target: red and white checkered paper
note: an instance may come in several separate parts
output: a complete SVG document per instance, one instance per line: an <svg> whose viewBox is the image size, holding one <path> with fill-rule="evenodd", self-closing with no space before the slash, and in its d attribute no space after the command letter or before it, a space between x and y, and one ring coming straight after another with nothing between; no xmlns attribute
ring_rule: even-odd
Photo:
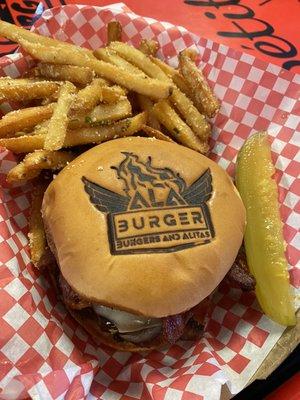
<svg viewBox="0 0 300 400"><path fill-rule="evenodd" d="M0 154L1 165L0 174L1 194L0 213L0 366L0 399L20 399L29 396L35 399L128 399L182 400L219 399L222 384L227 384L233 395L243 388L282 334L284 328L271 321L260 311L253 294L246 294L223 285L215 295L215 306L208 320L204 338L197 343L180 342L164 351L154 351L147 355L116 352L95 342L70 316L56 297L48 281L30 263L27 236L31 185L11 189L6 185L5 174L15 163L15 157L9 152L3 150ZM197 37L183 28L135 15L122 3L105 8L70 5L46 11L34 27L38 32L88 47L97 48L106 41L106 23L113 19L119 20L123 27L125 40L137 46L141 38L155 38L160 44L159 55L174 65L179 51L195 45L201 56L200 64L222 104L221 110L215 119L212 146L212 158L230 173L234 173L236 155L246 138L256 130L268 130L272 144L273 155L277 170L276 178L279 186L281 209L292 285L299 294L300 278L299 260L300 256L299 211L300 207L300 137L299 110L300 78L275 66L206 39ZM0 59L0 72L15 77L24 72L30 61L22 55L16 54Z"/></svg>

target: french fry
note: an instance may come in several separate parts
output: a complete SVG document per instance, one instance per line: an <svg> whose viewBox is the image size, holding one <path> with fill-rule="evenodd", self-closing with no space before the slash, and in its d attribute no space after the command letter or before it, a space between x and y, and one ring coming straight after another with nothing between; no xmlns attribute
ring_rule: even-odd
<svg viewBox="0 0 300 400"><path fill-rule="evenodd" d="M103 98L102 93L102 88L105 84L104 80L100 78L97 78L92 81L92 83L79 91L78 92L75 101L72 105L71 109L71 113L80 114L85 113L95 107L98 103L102 101Z"/></svg>
<svg viewBox="0 0 300 400"><path fill-rule="evenodd" d="M113 122L122 118L125 118L132 115L131 105L127 98L125 98L114 104L100 104L93 109L88 115L73 119L68 123L68 128L73 129L78 128L82 126L100 126L107 125Z"/></svg>
<svg viewBox="0 0 300 400"><path fill-rule="evenodd" d="M46 265L49 257L49 250L47 244L43 221L41 212L41 208L44 194L47 186L39 182L38 184L35 184L32 193L31 211L30 215L29 224L29 231L28 235L29 239L29 244L31 255L31 260L36 268L41 268Z"/></svg>
<svg viewBox="0 0 300 400"><path fill-rule="evenodd" d="M76 89L74 85L69 82L67 82L61 87L58 100L49 123L44 145L44 150L59 150L63 145L66 133L68 122L68 115L72 102L74 101Z"/></svg>
<svg viewBox="0 0 300 400"><path fill-rule="evenodd" d="M155 56L158 50L159 46L158 42L154 40L152 40L142 39L139 46L139 50L146 55L150 56Z"/></svg>
<svg viewBox="0 0 300 400"><path fill-rule="evenodd" d="M107 24L107 42L108 44L113 41L121 41L122 39L122 28L121 24L117 21L112 21Z"/></svg>
<svg viewBox="0 0 300 400"><path fill-rule="evenodd" d="M195 62L198 56L198 55L197 51L191 48L187 48L182 51L182 54L188 57L194 62Z"/></svg>
<svg viewBox="0 0 300 400"><path fill-rule="evenodd" d="M202 112L209 117L213 117L220 108L220 104L218 100L212 91L207 82L201 70L196 67L196 66L190 58L184 54L180 53L179 62L180 70L185 79L190 87L196 107Z"/></svg>
<svg viewBox="0 0 300 400"><path fill-rule="evenodd" d="M153 137L157 139L170 142L175 143L171 138L160 131L153 128L149 126L145 125L142 126L142 131L146 133L149 137Z"/></svg>
<svg viewBox="0 0 300 400"><path fill-rule="evenodd" d="M19 182L27 181L27 180L36 178L40 173L40 171L36 170L27 170L23 162L22 162L18 164L8 172L7 177L7 181L8 183Z"/></svg>
<svg viewBox="0 0 300 400"><path fill-rule="evenodd" d="M170 95L170 100L189 126L190 126L195 134L203 141L207 141L211 134L211 128L210 124L206 119L204 115L200 113L196 107L194 106L192 101L183 93L179 89L175 88L171 96Z"/></svg>
<svg viewBox="0 0 300 400"><path fill-rule="evenodd" d="M39 99L51 95L57 91L59 87L59 84L55 82L43 81L36 81L24 79L8 79L6 80L0 79L0 101L25 101L35 99Z"/></svg>
<svg viewBox="0 0 300 400"><path fill-rule="evenodd" d="M148 118L147 124L154 129L159 131L160 129L160 124L153 112L153 101L148 98L142 95L138 94L137 97L138 102L141 109L142 110L147 112Z"/></svg>
<svg viewBox="0 0 300 400"><path fill-rule="evenodd" d="M133 117L122 120L110 125L98 127L82 128L76 130L68 131L64 143L64 147L70 147L92 143L99 143L110 140L120 137L131 136L140 130L147 120L147 116L145 112L137 115ZM1 146L1 140L0 143Z"/></svg>
<svg viewBox="0 0 300 400"><path fill-rule="evenodd" d="M130 73L123 69L116 66L91 57L75 49L70 49L67 47L58 48L53 46L46 46L21 39L17 42L34 58L47 63L68 64L80 66L88 66L97 74L102 77L118 84L126 88L148 96L153 99L157 100L166 98L172 93L173 85L165 82L161 82L156 79L144 78L141 76Z"/></svg>
<svg viewBox="0 0 300 400"><path fill-rule="evenodd" d="M81 129L67 131L63 147L70 147L93 143L99 143L116 138L117 137L130 136L139 131L147 121L147 116L145 112L143 112L131 118L128 118L117 122L111 125L97 127L79 128ZM12 151L17 154L22 153L32 152L35 150L43 149L44 145L45 135L39 134L41 135L26 136L22 136L14 138L8 138L0 139L0 146Z"/></svg>
<svg viewBox="0 0 300 400"><path fill-rule="evenodd" d="M142 76L145 77L145 74L139 69L121 57L114 51L108 48L100 48L94 51L94 56L100 60L110 63L126 70L130 72L131 73L137 74Z"/></svg>
<svg viewBox="0 0 300 400"><path fill-rule="evenodd" d="M39 170L46 169L57 170L61 169L74 159L74 155L70 152L66 151L56 151L40 150L36 150L35 152L27 154L24 159L23 162L25 166L28 170Z"/></svg>
<svg viewBox="0 0 300 400"><path fill-rule="evenodd" d="M179 142L184 145L203 154L207 153L209 148L207 143L201 141L193 132L190 128L178 115L167 100L162 100L154 105L153 110L157 118L161 124L165 126L172 137Z"/></svg>
<svg viewBox="0 0 300 400"><path fill-rule="evenodd" d="M88 57L92 57L92 52L89 50L84 48L80 48L74 45L51 38L37 34L33 32L28 31L28 30L7 22L0 20L0 36L8 39L15 42L20 43L21 40L25 40L31 43L36 44L41 44L46 47L49 46L53 46L57 48L66 48L70 51L75 50L80 52Z"/></svg>
<svg viewBox="0 0 300 400"><path fill-rule="evenodd" d="M9 138L0 138L0 146L5 148L17 154L24 153L28 153L38 149L43 149L45 135L41 134L37 134L35 135L31 135L27 136L27 135Z"/></svg>
<svg viewBox="0 0 300 400"><path fill-rule="evenodd" d="M151 61L161 68L163 72L171 78L175 84L186 96L190 97L190 89L181 73L167 64L161 60L157 58L150 56Z"/></svg>
<svg viewBox="0 0 300 400"><path fill-rule="evenodd" d="M101 90L102 90L102 101L105 103L115 103L120 100L126 96L126 90L120 87L115 85L116 86L106 87L108 86L103 86Z"/></svg>
<svg viewBox="0 0 300 400"><path fill-rule="evenodd" d="M49 79L60 80L65 81L69 81L75 84L82 85L86 85L90 83L93 79L95 74L90 68L86 67L81 67L70 65L59 65L43 63L39 63L34 70L35 76L45 77Z"/></svg>
<svg viewBox="0 0 300 400"><path fill-rule="evenodd" d="M174 104L187 123L192 129L195 134L202 140L207 141L208 137L210 136L211 130L210 126L206 119L197 109L189 98L177 88L174 89L170 97L171 102ZM134 63L146 73L150 76L166 82L170 82L170 77L168 76L146 56L140 51L124 43L114 42L110 46L131 62Z"/></svg>
<svg viewBox="0 0 300 400"><path fill-rule="evenodd" d="M92 111L89 116L90 121L88 122L92 125L97 123L113 121L130 116L132 112L131 105L128 99L124 99L115 104L101 104L95 107Z"/></svg>
<svg viewBox="0 0 300 400"><path fill-rule="evenodd" d="M170 82L166 80L166 76L165 75L160 68L155 65L146 55L139 50L125 43L119 42L112 42L109 47L118 53L122 57L126 59L126 60L134 65L139 68L152 78L155 78L170 83Z"/></svg>
<svg viewBox="0 0 300 400"><path fill-rule="evenodd" d="M32 153L27 154L23 160L15 167L10 170L7 176L7 181L10 182L21 181L31 179L38 176L42 170L47 169L56 170L61 169L69 163L75 157L72 153L65 151L57 151L37 150Z"/></svg>
<svg viewBox="0 0 300 400"><path fill-rule="evenodd" d="M22 109L10 112L3 117L0 121L0 137L10 136L19 131L23 131L31 129L36 125L51 117L54 108L54 104L50 104L46 106L33 107Z"/></svg>

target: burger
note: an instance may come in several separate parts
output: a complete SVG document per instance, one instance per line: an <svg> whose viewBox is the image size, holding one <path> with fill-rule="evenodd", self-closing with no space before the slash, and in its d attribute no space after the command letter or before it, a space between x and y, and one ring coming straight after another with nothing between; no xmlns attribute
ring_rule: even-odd
<svg viewBox="0 0 300 400"><path fill-rule="evenodd" d="M57 267L50 269L57 283L59 293L70 314L92 335L107 345L119 350L130 351L150 350L179 339L194 339L202 335L204 319L209 308L210 296L225 276L238 280L243 276L245 285L249 284L249 275L239 265L232 269L242 243L245 226L245 210L239 194L227 173L214 162L201 154L179 145L150 138L133 137L110 141L92 148L78 157L59 173L46 190L42 207L42 212L48 244L55 258Z"/></svg>

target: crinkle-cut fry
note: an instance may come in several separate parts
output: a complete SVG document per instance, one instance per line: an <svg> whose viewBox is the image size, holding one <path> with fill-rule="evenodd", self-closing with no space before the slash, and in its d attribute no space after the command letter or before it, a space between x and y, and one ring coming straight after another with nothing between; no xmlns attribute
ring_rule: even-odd
<svg viewBox="0 0 300 400"><path fill-rule="evenodd" d="M58 99L48 126L47 132L45 137L44 150L59 150L63 145L66 134L68 122L68 114L75 97L76 88L73 84L69 82L65 82L61 87Z"/></svg>
<svg viewBox="0 0 300 400"><path fill-rule="evenodd" d="M140 130L147 121L147 113L143 112L131 118L121 120L111 125L96 127L90 127L67 131L63 147L73 147L75 146L93 143L99 143L113 139L117 137L131 136ZM32 152L35 150L43 149L44 145L45 135L39 134L41 135L26 136L22 136L15 138L10 138L0 139L0 146L12 151L17 154L22 153Z"/></svg>
<svg viewBox="0 0 300 400"><path fill-rule="evenodd" d="M165 76L161 69L154 64L146 55L139 50L125 43L119 42L112 42L109 47L118 53L122 57L126 59L126 60L142 70L145 73L152 78L154 78L169 83L172 81L166 81Z"/></svg>
<svg viewBox="0 0 300 400"><path fill-rule="evenodd" d="M194 62L186 55L181 53L179 57L179 62L180 70L185 79L190 87L196 107L207 116L211 118L216 114L220 107L220 103L209 86L208 83L201 70L197 68Z"/></svg>
<svg viewBox="0 0 300 400"><path fill-rule="evenodd" d="M100 78L95 78L91 83L91 84L82 89L77 92L76 98L71 107L70 114L84 114L89 111L102 101L103 98L102 93L102 88L105 84L104 80Z"/></svg>
<svg viewBox="0 0 300 400"><path fill-rule="evenodd" d="M64 81L69 81L75 84L82 85L87 85L92 81L95 76L94 72L90 68L86 67L82 67L70 65L58 65L46 63L39 63L34 70L35 76L45 77L45 78Z"/></svg>
<svg viewBox="0 0 300 400"><path fill-rule="evenodd" d="M0 137L5 137L13 134L17 132L31 129L36 125L51 117L54 107L54 103L44 106L26 108L10 112L3 117L0 121Z"/></svg>
<svg viewBox="0 0 300 400"><path fill-rule="evenodd" d="M29 221L29 231L28 235L29 239L29 244L31 255L31 260L36 268L41 268L45 266L49 260L49 250L47 244L43 221L42 216L41 209L44 193L47 187L46 183L39 182L35 182L35 184L32 193L31 205L31 209Z"/></svg>
<svg viewBox="0 0 300 400"><path fill-rule="evenodd" d="M132 108L130 103L127 98L125 98L114 104L100 104L93 109L88 115L73 119L69 121L68 128L71 129L76 129L83 126L100 126L107 125L117 120L131 116L132 112Z"/></svg>
<svg viewBox="0 0 300 400"><path fill-rule="evenodd" d="M87 49L82 47L80 48L75 45L55 39L49 37L43 36L33 32L28 31L28 30L10 23L0 20L0 36L8 39L15 42L20 43L20 41L25 40L31 43L36 44L41 44L44 46L52 46L58 48L67 48L70 50L74 50L78 51L83 54L84 54L88 57L92 56L92 52Z"/></svg>
<svg viewBox="0 0 300 400"><path fill-rule="evenodd" d="M157 118L161 124L165 126L172 137L177 141L186 146L203 154L205 154L208 152L209 148L207 143L201 141L194 133L190 128L179 116L176 112L171 106L168 100L162 100L154 105L153 110Z"/></svg>
<svg viewBox="0 0 300 400"><path fill-rule="evenodd" d="M138 49L143 53L146 55L150 56L155 56L159 48L159 46L158 42L154 40L142 39L141 41Z"/></svg>
<svg viewBox="0 0 300 400"><path fill-rule="evenodd" d="M28 153L38 149L42 149L44 145L44 141L45 135L41 134L35 134L37 135L21 136L9 138L4 138L0 139L0 146L5 148L17 154L24 153Z"/></svg>
<svg viewBox="0 0 300 400"><path fill-rule="evenodd" d="M137 96L137 100L142 111L146 111L148 115L148 120L147 122L148 126L149 126L159 131L160 129L160 124L153 112L153 103L151 99L142 95L138 94Z"/></svg>
<svg viewBox="0 0 300 400"><path fill-rule="evenodd" d="M196 135L202 140L206 141L210 135L211 131L210 125L206 119L197 109L189 98L177 88L174 88L170 98L170 100ZM155 77L162 81L169 82L171 78L166 74L146 56L141 51L123 43L115 42L110 44L123 56L136 65L152 77Z"/></svg>
<svg viewBox="0 0 300 400"><path fill-rule="evenodd" d="M38 81L23 79L15 79L1 80L0 78L0 101L21 101L19 102L30 100L43 98L53 94L59 89L59 85L57 82L43 81Z"/></svg>
<svg viewBox="0 0 300 400"><path fill-rule="evenodd" d="M59 48L52 46L47 47L43 45L29 42L22 39L18 41L22 47L34 58L44 62L62 64L68 64L80 66L87 66L96 72L95 73L104 78L123 86L128 89L145 95L157 100L167 98L172 92L173 84L162 82L156 79L147 78L147 80L141 76L130 73L125 70L114 65L97 59L93 55L93 58L79 51L63 47Z"/></svg>
<svg viewBox="0 0 300 400"><path fill-rule="evenodd" d="M46 169L57 170L61 169L67 165L75 157L71 152L63 151L57 151L37 150L32 153L27 154L23 160L16 166L10 170L7 176L7 181L10 182L20 181L32 179L38 176L42 170Z"/></svg>
<svg viewBox="0 0 300 400"><path fill-rule="evenodd" d="M175 84L184 94L190 98L191 91L184 78L180 72L167 64L161 60L157 58L150 56L151 61L161 68L163 72L168 75L172 79Z"/></svg>
<svg viewBox="0 0 300 400"><path fill-rule="evenodd" d="M147 125L143 125L142 127L142 131L146 133L149 137L153 137L157 139L170 142L175 143L174 140L160 131L151 127Z"/></svg>
<svg viewBox="0 0 300 400"><path fill-rule="evenodd" d="M113 41L121 41L122 39L122 28L121 24L117 21L110 21L107 25L107 42L108 44L112 42Z"/></svg>
<svg viewBox="0 0 300 400"><path fill-rule="evenodd" d="M113 50L109 48L100 48L94 51L94 56L100 60L110 63L126 70L131 73L137 74L142 76L145 77L146 75L139 69L130 63L120 56Z"/></svg>

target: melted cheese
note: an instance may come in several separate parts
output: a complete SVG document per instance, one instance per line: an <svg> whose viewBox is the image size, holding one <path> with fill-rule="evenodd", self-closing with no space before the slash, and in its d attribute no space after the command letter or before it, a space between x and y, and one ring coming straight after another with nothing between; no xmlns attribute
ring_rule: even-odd
<svg viewBox="0 0 300 400"><path fill-rule="evenodd" d="M151 328L161 328L162 324L161 319L153 318L149 318L114 309L101 305L93 305L93 308L96 314L100 316L105 318L114 324L120 333L125 333L136 332L141 331L146 329L147 330Z"/></svg>

